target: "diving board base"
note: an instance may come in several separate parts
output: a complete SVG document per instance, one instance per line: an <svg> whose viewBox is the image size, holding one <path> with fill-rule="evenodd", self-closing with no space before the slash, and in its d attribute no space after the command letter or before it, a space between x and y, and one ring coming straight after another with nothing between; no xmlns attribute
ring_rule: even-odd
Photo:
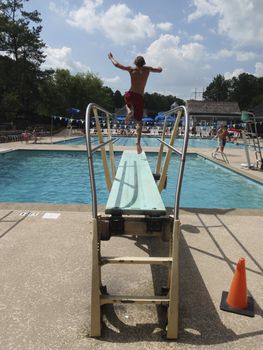
<svg viewBox="0 0 263 350"><path fill-rule="evenodd" d="M123 224L124 230L123 234L109 231L111 216L99 215L97 219L97 225L94 226L93 239L92 272L91 324L90 328L92 337L97 337L101 336L101 320L103 312L102 305L113 304L144 304L161 305L166 306L167 313L166 317L167 323L166 333L168 339L177 339L178 335L179 311L179 252L180 220L175 220L173 216L165 216L158 218L162 225L156 224L156 231L149 231L147 228L146 217L138 216L125 216L121 218ZM104 267L111 264L111 269L122 269L124 265L134 265L135 269L133 273L129 275L129 283L134 280L134 288L132 289L135 295L125 294L117 295L111 292L110 288L104 284L104 273L108 273L109 269ZM167 280L160 283L155 273L152 273L152 282L150 281L149 285L153 284L156 295L141 295L141 289L135 287L138 276L136 272L143 265L148 265L149 267L155 265L162 269L165 277L167 274ZM118 247L118 252L127 253L127 249L130 245L125 246L125 239L130 242L134 242L135 247L140 247L142 243L145 248L145 254L137 253L141 256L128 256L124 255L114 256L109 256L105 254L106 245L101 252L102 239L105 234L108 240L113 236L122 237L123 241L123 247ZM118 285L122 272L113 274L111 283ZM153 240L157 243L160 256L156 256L157 251L155 247L152 252ZM157 269L149 268L149 272ZM120 226L117 221L116 227ZM116 250L114 245L113 251ZM121 285L126 282L122 281ZM147 276L147 268L145 272Z"/></svg>

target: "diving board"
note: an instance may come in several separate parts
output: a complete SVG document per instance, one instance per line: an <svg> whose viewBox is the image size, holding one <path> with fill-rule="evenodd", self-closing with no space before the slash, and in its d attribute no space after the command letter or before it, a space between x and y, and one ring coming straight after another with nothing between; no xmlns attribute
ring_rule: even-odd
<svg viewBox="0 0 263 350"><path fill-rule="evenodd" d="M111 137L110 128L110 116L115 117L110 112L91 102L87 107L85 122L87 154L92 204L92 230L92 262L90 312L90 325L89 336L94 337L100 337L102 330L103 305L120 303L131 304L158 304L167 306L166 319L167 323L166 332L167 339L176 339L178 335L179 309L179 254L180 222L179 218L180 196L189 135L189 115L185 106L178 106L165 113L165 119L157 162L155 173L161 177L157 185L155 181L145 153L138 154L134 151L123 151L116 174L113 146L109 152L111 171L108 163L106 145L112 146L114 142ZM117 295L111 292L104 283L104 274L108 274L110 270L103 271L105 266L110 264L116 268L124 265L162 265L167 279L158 292L158 280L153 280L156 274L152 273L154 288L154 295L142 295L140 283L134 289L134 295L125 295L121 292ZM174 211L166 210L160 194L164 187L171 155L170 150L178 154L180 159L175 198ZM109 195L104 213L99 213L97 199L93 154L100 148L106 182ZM124 253L116 256L104 255L104 246L113 237L122 237L121 247ZM177 134L179 122L184 115L184 138L181 152L173 147L174 139ZM177 116L169 144L165 142L165 132L167 125L167 116L177 114ZM102 112L106 119L108 131L108 140L104 142L101 131L98 111ZM95 115L99 144L94 147L90 131L91 119ZM125 246L128 241L148 254L138 254L138 256L126 256L129 246ZM164 241L167 256L163 256L163 250L161 246L159 255L154 248L155 244L159 244ZM112 276L113 283L121 287L124 283L120 283L120 274L118 273ZM169 147L162 167L163 151L163 145ZM129 274L128 278L137 277L136 268L134 274ZM115 252L116 239L112 243ZM147 244L147 250L143 245Z"/></svg>
<svg viewBox="0 0 263 350"><path fill-rule="evenodd" d="M116 175L113 182L106 206L105 214L118 215L124 214L129 215L140 215L161 216L166 214L166 210L163 201L159 192L146 157L145 152L138 154L134 151L124 151L121 158Z"/></svg>

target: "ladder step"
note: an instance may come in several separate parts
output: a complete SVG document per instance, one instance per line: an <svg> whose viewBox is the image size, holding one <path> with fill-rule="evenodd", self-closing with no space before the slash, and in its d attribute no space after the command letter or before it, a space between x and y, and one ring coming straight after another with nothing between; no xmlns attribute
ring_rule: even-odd
<svg viewBox="0 0 263 350"><path fill-rule="evenodd" d="M172 263L172 257L107 257L105 256L100 258L101 265L108 264L146 264L155 265L153 264L160 265L167 265Z"/></svg>
<svg viewBox="0 0 263 350"><path fill-rule="evenodd" d="M131 296L111 295L102 295L100 299L101 306L102 305L106 304L127 303L148 304L158 304L165 305L169 304L170 299L166 297L168 296Z"/></svg>

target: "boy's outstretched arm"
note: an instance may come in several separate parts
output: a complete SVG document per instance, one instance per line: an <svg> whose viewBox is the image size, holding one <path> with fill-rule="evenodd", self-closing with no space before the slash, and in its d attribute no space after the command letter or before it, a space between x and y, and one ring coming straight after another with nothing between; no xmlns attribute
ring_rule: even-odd
<svg viewBox="0 0 263 350"><path fill-rule="evenodd" d="M157 68L151 67L149 67L151 72L157 73L161 73L162 72L162 68L160 67L155 67Z"/></svg>
<svg viewBox="0 0 263 350"><path fill-rule="evenodd" d="M125 66L116 61L113 56L111 52L108 55L108 57L111 61L113 65L120 69L129 71L132 68L129 66Z"/></svg>

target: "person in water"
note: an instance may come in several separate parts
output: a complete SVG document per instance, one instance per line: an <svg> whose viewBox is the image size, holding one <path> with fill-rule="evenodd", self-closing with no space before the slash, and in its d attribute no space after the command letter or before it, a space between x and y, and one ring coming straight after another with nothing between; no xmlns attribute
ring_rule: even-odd
<svg viewBox="0 0 263 350"><path fill-rule="evenodd" d="M125 93L124 98L126 105L127 115L125 120L125 124L128 125L129 121L133 114L136 124L137 138L136 142L137 152L139 155L142 151L141 144L142 122L144 103L144 91L150 72L157 73L163 72L161 67L154 68L146 65L144 58L141 56L137 56L134 61L134 67L130 66L125 66L116 61L113 56L111 52L108 55L108 57L111 61L115 67L129 72L131 81L131 86L129 90Z"/></svg>

